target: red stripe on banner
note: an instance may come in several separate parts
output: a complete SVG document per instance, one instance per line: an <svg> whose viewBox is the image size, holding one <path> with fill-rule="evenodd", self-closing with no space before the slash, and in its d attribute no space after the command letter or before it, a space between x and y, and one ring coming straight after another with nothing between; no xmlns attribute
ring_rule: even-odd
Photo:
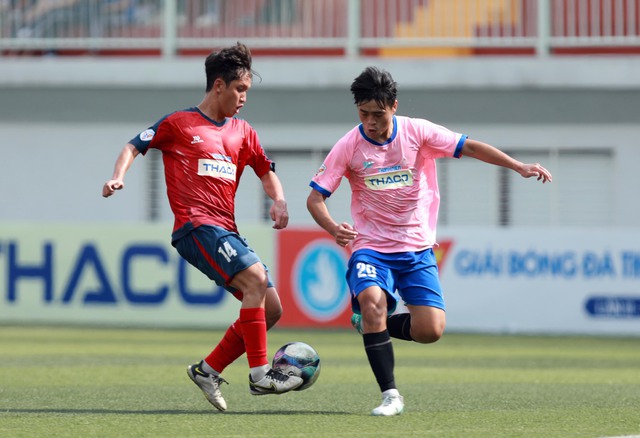
<svg viewBox="0 0 640 438"><path fill-rule="evenodd" d="M326 244L331 237L323 230L302 228L298 229L287 229L277 232L276 249L277 268L278 276L277 287L283 307L283 315L278 323L279 327L313 328L324 327L351 327L350 323L351 311L350 300L345 300L345 306L335 314L333 318L319 320L309 313L299 304L301 292L297 288L293 281L294 273L298 260L303 253L305 249L316 242L320 244ZM336 251L345 251L345 261L349 259L350 249L341 248L336 244Z"/></svg>

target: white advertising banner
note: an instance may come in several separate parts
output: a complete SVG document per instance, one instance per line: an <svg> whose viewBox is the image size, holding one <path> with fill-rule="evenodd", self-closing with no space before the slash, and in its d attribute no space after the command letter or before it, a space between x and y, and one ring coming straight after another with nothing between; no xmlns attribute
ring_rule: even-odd
<svg viewBox="0 0 640 438"><path fill-rule="evenodd" d="M551 333L640 335L640 229L615 230L605 229L529 229L441 228L436 250L447 307L447 331L514 333ZM186 326L225 327L238 317L239 302L181 259L170 243L170 224L102 225L77 225L0 224L0 323L66 323L144 326ZM273 280L291 277L297 265L285 261L293 249L275 242L276 234L268 225L241 228L242 233L270 269ZM300 284L316 284L319 276L344 281L332 272L321 273L322 269L332 269L330 263L298 274L315 276L307 281L300 279ZM320 328L323 323L298 315L291 325ZM283 283L279 285L286 311L293 305L287 301L297 292ZM345 308L335 313L346 316L335 324L349 328L349 300L341 300ZM333 286L346 292L346 285L341 283ZM309 227L306 231L317 234L318 227Z"/></svg>
<svg viewBox="0 0 640 438"><path fill-rule="evenodd" d="M149 225L11 225L3 224L0 228L0 322L76 323L111 324L138 326L195 326L226 327L237 318L240 305L236 299L183 260L170 243L171 224ZM272 238L265 227L255 227L242 233L268 266L272 259Z"/></svg>
<svg viewBox="0 0 640 438"><path fill-rule="evenodd" d="M640 230L580 229L535 229L499 230L457 228L440 230L439 264L447 308L447 326L449 330L527 333L559 333L640 335Z"/></svg>

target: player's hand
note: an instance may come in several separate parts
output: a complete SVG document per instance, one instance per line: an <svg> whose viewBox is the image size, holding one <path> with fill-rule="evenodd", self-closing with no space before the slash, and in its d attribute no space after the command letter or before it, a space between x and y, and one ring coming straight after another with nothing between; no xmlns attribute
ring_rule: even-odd
<svg viewBox="0 0 640 438"><path fill-rule="evenodd" d="M552 176L549 171L537 163L533 164L525 164L520 172L521 175L526 178L535 177L538 181L542 180L543 183L552 181Z"/></svg>
<svg viewBox="0 0 640 438"><path fill-rule="evenodd" d="M336 243L342 247L346 247L350 242L356 238L358 234L350 224L346 223L338 224L335 234Z"/></svg>
<svg viewBox="0 0 640 438"><path fill-rule="evenodd" d="M124 188L124 182L120 180L108 180L104 185L102 191L102 196L106 198L114 194L116 190L120 190Z"/></svg>
<svg viewBox="0 0 640 438"><path fill-rule="evenodd" d="M289 216L287 208L287 204L285 200L280 200L274 202L271 207L270 212L271 219L274 221L272 228L277 229L284 229L288 224Z"/></svg>

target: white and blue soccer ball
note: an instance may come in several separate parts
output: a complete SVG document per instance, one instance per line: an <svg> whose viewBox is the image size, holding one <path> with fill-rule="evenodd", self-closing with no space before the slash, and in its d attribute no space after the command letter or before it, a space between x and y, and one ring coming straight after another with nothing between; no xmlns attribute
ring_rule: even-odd
<svg viewBox="0 0 640 438"><path fill-rule="evenodd" d="M275 354L272 363L272 368L281 372L287 375L293 375L303 378L303 384L294 390L300 391L308 388L314 384L320 373L320 358L316 350L306 343L300 342L293 342L283 345Z"/></svg>

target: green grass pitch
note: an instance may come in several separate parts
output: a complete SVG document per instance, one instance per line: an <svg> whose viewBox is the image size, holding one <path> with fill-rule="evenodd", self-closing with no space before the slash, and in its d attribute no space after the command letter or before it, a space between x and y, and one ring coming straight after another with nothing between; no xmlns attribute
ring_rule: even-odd
<svg viewBox="0 0 640 438"><path fill-rule="evenodd" d="M421 345L394 340L397 382L406 404L404 415L388 418L370 417L370 411L381 399L364 353L360 336L354 331L299 331L275 329L269 333L269 354L288 341L304 341L315 347L322 359L321 375L315 385L307 390L276 396L249 396L248 369L244 355L222 374L231 383L222 387L229 407L226 413L216 412L186 375L186 366L200 359L222 335L221 331L117 329L77 327L48 327L0 326L0 437L368 437L594 437L640 435L640 338L500 336L448 333L435 345Z"/></svg>

